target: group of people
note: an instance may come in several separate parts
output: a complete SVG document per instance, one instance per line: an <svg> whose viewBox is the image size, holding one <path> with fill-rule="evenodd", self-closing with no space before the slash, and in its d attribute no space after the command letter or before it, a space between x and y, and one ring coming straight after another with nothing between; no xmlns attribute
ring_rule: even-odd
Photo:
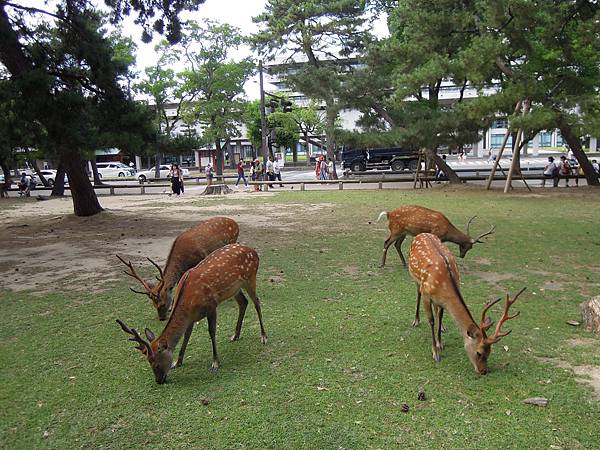
<svg viewBox="0 0 600 450"><path fill-rule="evenodd" d="M553 178L553 186L558 187L560 178L565 178L565 187L569 187L569 180L571 175L578 175L583 174L581 167L579 167L571 152L569 152L569 158L564 155L560 156L559 162L555 162L554 157L550 156L548 158L548 163L544 168L543 174L545 178L542 182L542 186L545 186L546 179ZM595 171L600 173L597 161L593 159L592 163ZM575 179L576 184L578 184L578 179L576 176Z"/></svg>
<svg viewBox="0 0 600 450"><path fill-rule="evenodd" d="M278 159L276 160L270 155L265 165L258 158L250 161L250 175L252 181L261 181L265 180L272 181L280 181L280 187L283 187L281 175L282 164ZM242 158L237 165L237 170L238 178L235 184L237 186L242 179L246 187L249 185L245 176L245 170L244 168L245 162ZM254 185L254 190L258 191L262 190L262 186L258 185ZM269 184L269 187L274 188L274 184Z"/></svg>
<svg viewBox="0 0 600 450"><path fill-rule="evenodd" d="M325 180L334 179L333 174L335 174L336 170L334 161L330 157L327 161L324 155L320 155L316 160L315 169L315 175L318 180Z"/></svg>

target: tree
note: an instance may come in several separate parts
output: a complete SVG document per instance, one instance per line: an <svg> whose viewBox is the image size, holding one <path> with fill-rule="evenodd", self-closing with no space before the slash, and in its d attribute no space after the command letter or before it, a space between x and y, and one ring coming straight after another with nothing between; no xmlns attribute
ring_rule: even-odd
<svg viewBox="0 0 600 450"><path fill-rule="evenodd" d="M70 0L61 0L53 12L0 0L0 60L11 75L16 91L27 106L29 119L39 122L44 128L49 141L59 155L68 176L76 215L94 215L102 210L85 171L82 154L86 141L86 133L93 124L89 121L91 109L104 116L112 116L108 125L133 125L127 120L121 122L119 114L126 114L131 105L121 89L122 65L115 58L113 49L102 31L102 22L89 3ZM161 32L166 28L169 36L175 39L179 30L177 13L183 9L196 7L204 0L176 0L161 2L153 0L140 0L133 3L109 1L111 19L115 24L131 12L138 12L138 22L146 28L152 16L156 16L154 30Z"/></svg>
<svg viewBox="0 0 600 450"><path fill-rule="evenodd" d="M241 45L242 37L238 29L227 24L221 24L211 21L206 21L202 24L191 21L186 24L181 44L187 65L182 75L186 81L186 86L195 96L194 102L187 105L186 115L203 125L203 141L215 143L217 158L216 176L223 175L224 157L222 143L239 134L238 127L242 122L245 110L245 102L242 98L245 83L253 71L254 65L250 58L245 58L238 62L230 59L230 52Z"/></svg>
<svg viewBox="0 0 600 450"><path fill-rule="evenodd" d="M292 118L295 122L303 138L305 145L305 152L307 160L307 164L310 164L309 151L309 146L310 140L309 135L316 133L321 133L324 129L322 116L315 103L311 102L307 107L295 107L292 111ZM297 151L294 146L293 161L297 163Z"/></svg>
<svg viewBox="0 0 600 450"><path fill-rule="evenodd" d="M254 18L254 22L264 27L252 37L253 46L270 59L283 54L287 56L287 62L280 67L292 87L312 98L323 101L326 106L325 128L328 157L335 158L335 123L339 112L345 105L341 102L345 79L353 70L352 64L347 58L362 48L370 38L365 22L366 4L365 0L268 0L264 13ZM296 55L301 55L308 60L306 64L293 64ZM296 71L293 75L289 70L292 65Z"/></svg>

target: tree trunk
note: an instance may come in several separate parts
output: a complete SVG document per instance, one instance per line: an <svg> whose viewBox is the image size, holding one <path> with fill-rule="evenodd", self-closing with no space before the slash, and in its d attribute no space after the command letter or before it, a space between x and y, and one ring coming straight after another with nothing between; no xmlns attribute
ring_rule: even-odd
<svg viewBox="0 0 600 450"><path fill-rule="evenodd" d="M236 164L234 154L234 150L231 144L231 143L230 139L227 139L225 145L226 143L227 154L228 152L229 158L229 168L234 169L236 168Z"/></svg>
<svg viewBox="0 0 600 450"><path fill-rule="evenodd" d="M160 153L156 153L155 158L155 178L157 181L160 177L160 171L161 157Z"/></svg>
<svg viewBox="0 0 600 450"><path fill-rule="evenodd" d="M44 187L49 187L49 184L45 177L41 172L38 165L36 160L35 159L30 160L30 162L33 167L34 171L39 178L42 183Z"/></svg>
<svg viewBox="0 0 600 450"><path fill-rule="evenodd" d="M563 138L567 143L575 156L586 178L588 186L599 186L600 184L598 176L584 151L583 150L578 136L575 135L571 126L562 118L559 127Z"/></svg>
<svg viewBox="0 0 600 450"><path fill-rule="evenodd" d="M53 197L59 196L60 197L64 196L64 180L65 172L64 165L60 159L58 164L57 171L54 184L51 195Z"/></svg>
<svg viewBox="0 0 600 450"><path fill-rule="evenodd" d="M221 144L220 139L215 140L216 148L216 176L217 182L224 183L223 173L224 165L224 157L223 150Z"/></svg>
<svg viewBox="0 0 600 450"><path fill-rule="evenodd" d="M337 118L338 112L336 106L329 102L326 105L326 139L327 159L335 160L335 147L336 147L334 134L335 130L335 121ZM331 179L338 179L337 175L335 172L331 174Z"/></svg>
<svg viewBox="0 0 600 450"><path fill-rule="evenodd" d="M309 166L311 165L309 151L309 144L308 131L305 131L304 134L305 146L305 150L307 166Z"/></svg>
<svg viewBox="0 0 600 450"><path fill-rule="evenodd" d="M72 195L75 215L80 216L91 216L104 210L100 205L97 197L88 177L84 166L85 162L82 159L80 153L74 152L63 156L62 160L67 174Z"/></svg>
<svg viewBox="0 0 600 450"><path fill-rule="evenodd" d="M97 167L97 164L95 160L90 160L90 161L92 168L93 180L93 184L96 186L103 185L103 183L99 175Z"/></svg>
<svg viewBox="0 0 600 450"><path fill-rule="evenodd" d="M438 155L436 151L432 149L427 148L424 150L428 159L433 160L434 162L441 170L446 176L451 184L456 184L461 182L459 177L453 169L451 169L449 165Z"/></svg>
<svg viewBox="0 0 600 450"><path fill-rule="evenodd" d="M8 164L5 160L0 160L0 168L2 169L4 176L5 179L3 184L0 188L1 197L5 197L4 196L8 197L8 188L9 190L12 184L12 181L10 173L10 168Z"/></svg>

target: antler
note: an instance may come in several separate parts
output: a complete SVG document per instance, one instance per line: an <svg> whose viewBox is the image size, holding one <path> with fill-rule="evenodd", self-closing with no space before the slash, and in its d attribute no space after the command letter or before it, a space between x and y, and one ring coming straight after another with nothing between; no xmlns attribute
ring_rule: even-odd
<svg viewBox="0 0 600 450"><path fill-rule="evenodd" d="M516 317L520 314L520 311L511 316L508 313L511 306L516 302L518 298L526 289L526 286L517 293L512 301L510 300L510 296L511 295L507 294L506 301L503 314L496 326L494 335L490 338L488 338L489 343L494 343L498 342L501 338L510 334L512 330L504 333L501 332L502 325L508 320L512 319Z"/></svg>
<svg viewBox="0 0 600 450"><path fill-rule="evenodd" d="M481 321L479 326L482 331L486 331L490 328L493 323L489 318L486 318L486 314L487 312L490 308L501 300L501 298L499 298L495 300L496 301L486 303L481 315Z"/></svg>
<svg viewBox="0 0 600 450"><path fill-rule="evenodd" d="M118 255L115 255L120 261L128 267L130 271L124 271L124 273L133 278L137 280L143 285L147 292L137 291L132 288L130 288L133 292L141 294L146 294L152 290L145 280L140 276L136 272L131 262L127 262L122 258Z"/></svg>
<svg viewBox="0 0 600 450"><path fill-rule="evenodd" d="M483 243L484 242L480 239L488 235L493 234L495 229L495 225L493 225L489 231L482 234L476 238L475 237L474 242L481 243Z"/></svg>
<svg viewBox="0 0 600 450"><path fill-rule="evenodd" d="M160 279L162 280L164 277L164 273L162 269L158 264L148 257L147 256L148 261L157 268L160 274Z"/></svg>
<svg viewBox="0 0 600 450"><path fill-rule="evenodd" d="M477 216L478 215L475 215L468 220L466 228L466 234L470 236L469 228L471 223Z"/></svg>
<svg viewBox="0 0 600 450"><path fill-rule="evenodd" d="M116 321L120 326L123 330L125 332L133 336L133 337L128 339L133 342L138 342L136 343L140 344L135 347L143 353L145 348L148 355L152 355L152 349L149 343L142 338L139 334L135 328L131 329L120 320L116 318Z"/></svg>

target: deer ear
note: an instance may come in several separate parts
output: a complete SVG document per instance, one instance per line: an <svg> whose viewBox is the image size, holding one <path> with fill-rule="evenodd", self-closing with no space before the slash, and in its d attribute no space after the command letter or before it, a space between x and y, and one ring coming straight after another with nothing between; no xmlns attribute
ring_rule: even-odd
<svg viewBox="0 0 600 450"><path fill-rule="evenodd" d="M491 318L487 317L486 316L485 322L483 326L483 330L486 331L492 326L494 322Z"/></svg>
<svg viewBox="0 0 600 450"><path fill-rule="evenodd" d="M467 334L470 338L475 339L481 336L482 336L482 334L480 328L474 324L471 324L467 330Z"/></svg>
<svg viewBox="0 0 600 450"><path fill-rule="evenodd" d="M148 328L145 328L145 334L148 340L151 342L155 340L155 336L153 332Z"/></svg>

